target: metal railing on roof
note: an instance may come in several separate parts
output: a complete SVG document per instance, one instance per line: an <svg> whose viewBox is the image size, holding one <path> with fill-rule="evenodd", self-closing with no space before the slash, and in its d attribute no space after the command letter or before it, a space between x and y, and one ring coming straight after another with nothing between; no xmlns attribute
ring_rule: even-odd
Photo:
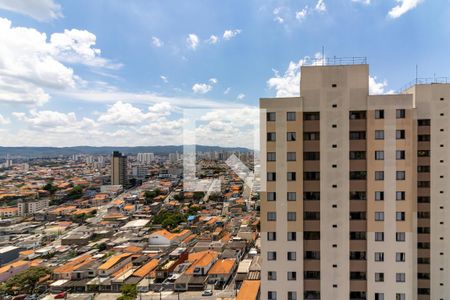
<svg viewBox="0 0 450 300"><path fill-rule="evenodd" d="M333 56L335 57L315 58L306 58L303 63L304 66L320 66L341 65L350 65L363 64L367 64L367 57L339 57Z"/></svg>
<svg viewBox="0 0 450 300"><path fill-rule="evenodd" d="M422 84L450 84L450 77L429 77L425 78L417 78L407 83L398 90L398 93L401 93L415 85Z"/></svg>

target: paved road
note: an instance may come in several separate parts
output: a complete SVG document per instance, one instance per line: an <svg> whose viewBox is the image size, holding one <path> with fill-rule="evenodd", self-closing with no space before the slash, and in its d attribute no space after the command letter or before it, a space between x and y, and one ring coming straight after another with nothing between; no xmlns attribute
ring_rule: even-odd
<svg viewBox="0 0 450 300"><path fill-rule="evenodd" d="M158 299L165 300L218 300L233 299L234 295L235 294L224 291L215 291L214 296L201 296L201 292L183 292L179 294L172 292L168 291L166 292L162 292L160 298L160 293L156 292L151 292L138 294L137 300L160 300ZM122 294L118 293L103 293L95 295L94 300L113 300L118 298Z"/></svg>

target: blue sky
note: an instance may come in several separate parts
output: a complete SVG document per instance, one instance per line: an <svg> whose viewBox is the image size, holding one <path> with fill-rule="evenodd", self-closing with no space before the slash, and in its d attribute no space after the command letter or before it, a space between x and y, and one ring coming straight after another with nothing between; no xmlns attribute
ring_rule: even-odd
<svg viewBox="0 0 450 300"><path fill-rule="evenodd" d="M86 1L36 0L32 1L0 0L0 146L138 145L181 144L182 128L189 116L184 110L193 108L210 109L211 115L203 119L197 133L198 143L247 146L257 114L254 109L260 97L298 95L299 67L307 57L320 58L321 47L325 46L325 57L366 56L370 65L371 93L386 93L395 91L414 78L417 63L420 77L450 76L450 62L447 58L450 51L450 0L378 0L216 1L120 1L106 0ZM232 109L225 113L224 107Z"/></svg>

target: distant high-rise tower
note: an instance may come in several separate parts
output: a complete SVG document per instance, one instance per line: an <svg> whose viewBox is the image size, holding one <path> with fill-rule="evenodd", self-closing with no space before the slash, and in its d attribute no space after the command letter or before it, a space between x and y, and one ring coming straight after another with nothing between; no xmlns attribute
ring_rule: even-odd
<svg viewBox="0 0 450 300"><path fill-rule="evenodd" d="M112 156L111 167L111 185L122 185L123 187L127 186L128 181L127 174L127 156L126 156L121 153L117 151L114 151Z"/></svg>

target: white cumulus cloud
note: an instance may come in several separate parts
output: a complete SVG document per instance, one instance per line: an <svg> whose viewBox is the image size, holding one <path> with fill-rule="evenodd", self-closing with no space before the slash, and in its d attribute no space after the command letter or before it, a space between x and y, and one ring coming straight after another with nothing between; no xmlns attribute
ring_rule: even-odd
<svg viewBox="0 0 450 300"><path fill-rule="evenodd" d="M225 40L229 40L233 38L237 35L241 33L241 30L239 29L235 29L233 30L225 30L223 34L223 39Z"/></svg>
<svg viewBox="0 0 450 300"><path fill-rule="evenodd" d="M188 45L188 47L192 49L192 50L196 50L197 47L199 43L199 39L197 35L195 34L189 34L187 38L186 37L186 41Z"/></svg>
<svg viewBox="0 0 450 300"><path fill-rule="evenodd" d="M215 35L211 35L207 41L207 43L211 44L215 44L219 42L219 38Z"/></svg>
<svg viewBox="0 0 450 300"><path fill-rule="evenodd" d="M212 88L213 88L211 84L201 83L195 83L192 87L193 92L197 94L205 94L212 90Z"/></svg>
<svg viewBox="0 0 450 300"><path fill-rule="evenodd" d="M379 81L377 83L377 77L375 76L369 76L369 94L372 95L392 94L395 91L391 90L386 90L388 84L387 80Z"/></svg>
<svg viewBox="0 0 450 300"><path fill-rule="evenodd" d="M1 114L0 115L0 125L5 125L10 123L9 119L8 119Z"/></svg>
<svg viewBox="0 0 450 300"><path fill-rule="evenodd" d="M423 0L396 0L397 4L396 6L391 9L388 13L388 16L392 18L398 18L407 12L415 8Z"/></svg>
<svg viewBox="0 0 450 300"><path fill-rule="evenodd" d="M26 15L35 19L39 21L49 21L63 17L61 10L61 6L52 0L31 0L27 1L19 0L0 0L0 9L7 10Z"/></svg>
<svg viewBox="0 0 450 300"><path fill-rule="evenodd" d="M323 60L321 53L316 53L313 59L307 56L297 62L290 61L287 69L283 75L280 75L278 71L274 69L274 77L270 78L267 82L268 88L276 90L276 97L283 97L298 96L300 92L300 69L303 64L307 62L313 65L318 65L322 64Z"/></svg>
<svg viewBox="0 0 450 300"><path fill-rule="evenodd" d="M12 27L11 21L0 17L0 102L19 103L42 105L50 99L48 90L72 88L82 81L67 64L82 64L97 67L115 68L120 66L112 64L100 56L100 50L93 47L96 39L95 35L85 30L66 30L62 33L53 33L48 41L46 34L40 32L33 28L21 27Z"/></svg>
<svg viewBox="0 0 450 300"><path fill-rule="evenodd" d="M318 0L315 7L315 10L319 12L326 12L327 8L325 3L324 0Z"/></svg>
<svg viewBox="0 0 450 300"><path fill-rule="evenodd" d="M160 79L165 83L168 83L168 78L166 76L162 75L160 75Z"/></svg>
<svg viewBox="0 0 450 300"><path fill-rule="evenodd" d="M239 95L238 93L237 100L242 100L247 96L245 94L241 93Z"/></svg>
<svg viewBox="0 0 450 300"><path fill-rule="evenodd" d="M162 42L158 37L153 36L152 38L152 42L153 46L158 48L163 46L164 44L163 40Z"/></svg>
<svg viewBox="0 0 450 300"><path fill-rule="evenodd" d="M302 21L305 19L308 14L308 6L305 6L304 8L296 12L296 16L295 14L297 20Z"/></svg>
<svg viewBox="0 0 450 300"><path fill-rule="evenodd" d="M352 0L352 2L359 3L367 5L370 5L371 4L371 0Z"/></svg>

